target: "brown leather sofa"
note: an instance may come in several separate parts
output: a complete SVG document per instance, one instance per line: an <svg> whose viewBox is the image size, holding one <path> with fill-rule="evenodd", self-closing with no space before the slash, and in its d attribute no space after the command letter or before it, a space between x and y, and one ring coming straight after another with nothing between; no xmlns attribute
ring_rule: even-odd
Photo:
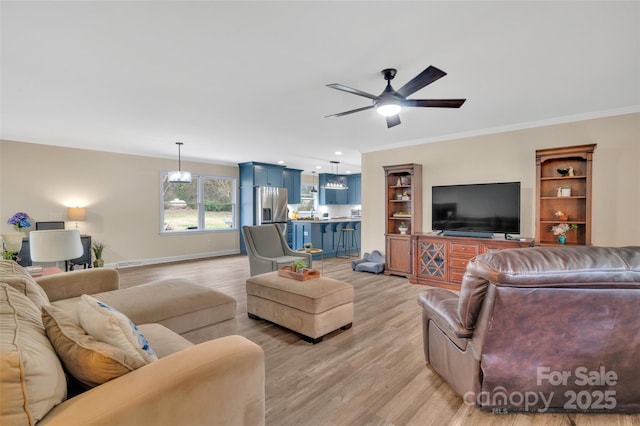
<svg viewBox="0 0 640 426"><path fill-rule="evenodd" d="M576 247L540 247L507 250L480 255L469 262L459 293L433 287L420 295L418 301L423 309L424 350L426 361L467 403L498 412L527 411L639 412L640 405L640 247L609 248L580 246Z"/></svg>

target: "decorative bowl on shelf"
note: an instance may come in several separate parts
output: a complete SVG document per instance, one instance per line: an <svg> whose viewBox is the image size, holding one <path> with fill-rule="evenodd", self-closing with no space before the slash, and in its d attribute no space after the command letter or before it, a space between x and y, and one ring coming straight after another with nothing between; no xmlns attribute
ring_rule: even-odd
<svg viewBox="0 0 640 426"><path fill-rule="evenodd" d="M564 177L569 175L569 168L558 168L557 171L560 175Z"/></svg>

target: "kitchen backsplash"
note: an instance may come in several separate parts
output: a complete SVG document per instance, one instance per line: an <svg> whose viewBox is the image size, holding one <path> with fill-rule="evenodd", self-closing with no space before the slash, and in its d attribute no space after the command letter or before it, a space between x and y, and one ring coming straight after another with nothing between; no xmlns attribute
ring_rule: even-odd
<svg viewBox="0 0 640 426"><path fill-rule="evenodd" d="M314 216L319 217L324 213L329 213L329 216L333 218L340 217L351 217L351 209L361 209L361 205L320 205L316 211ZM292 212L298 210L298 205L288 205L289 211Z"/></svg>

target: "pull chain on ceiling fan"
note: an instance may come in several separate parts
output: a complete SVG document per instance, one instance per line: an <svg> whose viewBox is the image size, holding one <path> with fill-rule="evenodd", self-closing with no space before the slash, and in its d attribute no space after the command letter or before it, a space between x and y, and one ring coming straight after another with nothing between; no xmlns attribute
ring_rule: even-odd
<svg viewBox="0 0 640 426"><path fill-rule="evenodd" d="M325 118L334 118L374 108L376 109L378 113L386 117L387 127L390 128L401 124L398 114L403 107L430 107L453 108L460 108L467 99L405 99L409 96L446 75L444 71L432 66L429 66L419 74L396 91L392 87L390 82L395 76L398 70L390 68L382 70L382 74L388 85L378 97L372 94L337 83L327 85L327 87L368 98L372 100L372 105L331 115L325 116Z"/></svg>

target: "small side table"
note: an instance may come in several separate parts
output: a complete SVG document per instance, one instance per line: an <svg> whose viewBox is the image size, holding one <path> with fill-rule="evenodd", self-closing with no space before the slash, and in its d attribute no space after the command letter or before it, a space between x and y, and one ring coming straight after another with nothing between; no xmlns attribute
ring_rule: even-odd
<svg viewBox="0 0 640 426"><path fill-rule="evenodd" d="M324 262L323 255L324 251L322 249L318 248L310 248L308 252L309 253L313 256L315 254L320 254L321 258L321 263L322 261L321 268L322 274L324 274ZM298 249L295 251L300 252L307 252L307 250L307 249L302 248L304 249Z"/></svg>

